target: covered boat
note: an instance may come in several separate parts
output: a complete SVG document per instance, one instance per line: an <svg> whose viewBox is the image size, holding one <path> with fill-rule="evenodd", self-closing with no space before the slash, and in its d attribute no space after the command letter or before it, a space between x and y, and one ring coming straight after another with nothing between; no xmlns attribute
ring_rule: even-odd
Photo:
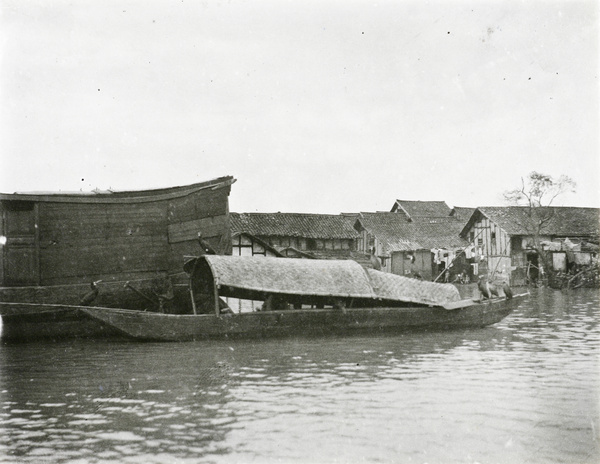
<svg viewBox="0 0 600 464"><path fill-rule="evenodd" d="M348 307L426 305L443 305L460 300L458 289L452 285L421 281L370 269L365 269L353 260L309 260L284 258L242 257L207 255L187 262L184 268L190 274L194 295L203 303L217 291L220 296L263 301L271 305L271 309L281 309L291 305L299 309L299 305ZM217 308L207 308L204 303L202 310Z"/></svg>
<svg viewBox="0 0 600 464"><path fill-rule="evenodd" d="M196 255L207 247L221 254L231 253L228 198L235 178L227 176L200 183L151 190L35 193L0 194L0 316L2 320L2 339L13 340L47 337L101 336L105 333L96 323L70 307L80 305L157 310L162 305L156 280L162 281L159 287L171 286L165 305L181 306L181 297L188 299L187 277L181 268L184 255Z"/></svg>
<svg viewBox="0 0 600 464"><path fill-rule="evenodd" d="M314 260L206 255L186 262L185 268L190 276L190 307L187 314L169 314L94 307L80 308L83 312L121 334L134 339L172 341L225 337L259 337L310 334L350 333L359 331L374 332L413 330L438 330L471 327L481 327L498 322L508 315L525 295L487 300L461 300L457 289L449 284L439 284L411 279L364 268L352 261ZM262 305L253 311L234 311L227 302L228 298L262 301Z"/></svg>

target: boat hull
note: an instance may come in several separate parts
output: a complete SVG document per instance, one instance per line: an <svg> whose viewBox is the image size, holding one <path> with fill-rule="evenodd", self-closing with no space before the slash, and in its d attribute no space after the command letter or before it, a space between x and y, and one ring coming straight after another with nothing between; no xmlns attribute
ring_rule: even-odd
<svg viewBox="0 0 600 464"><path fill-rule="evenodd" d="M79 302L84 294L90 290L89 284L68 285L41 287L0 287L0 316L2 320L1 341L32 341L40 339L93 338L113 337L115 332L80 310ZM154 302L144 299L141 295L152 295L152 279L133 281L129 287L123 282L103 282L100 287L100 292L94 304L103 307L158 311L159 307L158 301ZM174 298L169 309L175 308L183 312L192 312L187 286L176 281L173 288Z"/></svg>
<svg viewBox="0 0 600 464"><path fill-rule="evenodd" d="M22 342L46 339L83 338L100 338L118 336L118 332L79 310L83 307L76 306L47 304L15 303L0 302L0 314L2 318L2 330L0 337L3 342Z"/></svg>
<svg viewBox="0 0 600 464"><path fill-rule="evenodd" d="M369 308L284 310L222 315L180 315L153 313L98 307L82 308L83 312L125 336L133 339L151 341L180 341L201 339L250 337L282 337L292 335L313 335L344 334L358 332L397 332L415 330L443 330L484 327L502 321L518 304L519 297L511 300L494 300L461 308L449 310L439 307Z"/></svg>

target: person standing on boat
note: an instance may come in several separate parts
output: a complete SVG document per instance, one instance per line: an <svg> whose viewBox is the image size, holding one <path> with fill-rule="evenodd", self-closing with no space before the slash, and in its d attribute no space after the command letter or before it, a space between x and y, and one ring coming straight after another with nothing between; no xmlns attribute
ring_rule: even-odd
<svg viewBox="0 0 600 464"><path fill-rule="evenodd" d="M206 254L213 255L217 255L216 251L212 248L210 244L202 238L202 232L198 232L197 237L198 235L198 241L202 250L201 256Z"/></svg>

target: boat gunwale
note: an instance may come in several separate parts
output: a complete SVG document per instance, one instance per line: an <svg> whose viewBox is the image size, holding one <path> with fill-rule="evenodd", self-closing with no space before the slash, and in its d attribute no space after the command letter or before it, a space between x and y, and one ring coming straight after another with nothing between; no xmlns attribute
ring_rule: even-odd
<svg viewBox="0 0 600 464"><path fill-rule="evenodd" d="M441 311L450 312L457 311L461 309L474 309L477 307L483 307L495 305L512 300L501 297L487 300L466 299L465 302L471 301L474 303L449 310L440 305L414 306L381 306L353 307L341 309L335 308L326 308L278 309L266 311L258 311L231 313L222 313L218 315L214 313L196 314L181 314L163 313L152 311L145 311L122 308L117 308L94 306L70 306L74 309L80 309L87 313L91 313L96 309L106 312L110 312L122 314L137 315L159 318L189 318L193 319L206 318L227 318L248 317L275 314L299 314L304 313L309 314L332 313L346 313L372 311L379 311L384 312L395 311L399 312L420 311L431 309L437 309ZM519 299L529 295L529 293L516 294L512 299Z"/></svg>

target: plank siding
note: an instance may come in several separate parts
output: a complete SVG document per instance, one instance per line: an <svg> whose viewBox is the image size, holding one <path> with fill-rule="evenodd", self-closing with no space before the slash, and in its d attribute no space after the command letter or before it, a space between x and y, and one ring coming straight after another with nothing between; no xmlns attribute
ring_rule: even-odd
<svg viewBox="0 0 600 464"><path fill-rule="evenodd" d="M217 216L223 214L228 208L228 201L218 189L214 191L203 191L170 201L168 205L168 219L169 223L176 223L190 221L196 219L200 219L212 216Z"/></svg>
<svg viewBox="0 0 600 464"><path fill-rule="evenodd" d="M200 231L203 238L218 237L222 236L223 230L229 229L229 219L227 215L209 217L178 223L168 225L168 235L169 243L176 243L189 240L196 240Z"/></svg>
<svg viewBox="0 0 600 464"><path fill-rule="evenodd" d="M138 234L145 235L156 235L164 232L166 220L166 213L163 206L149 203L137 208L130 205L90 205L83 209L79 205L57 204L41 204L40 221L40 237L42 241L87 239L104 237L109 238L114 236ZM67 205L69 208L60 208ZM79 207L73 210L73 206Z"/></svg>
<svg viewBox="0 0 600 464"><path fill-rule="evenodd" d="M513 265L511 255L511 242L510 238L502 228L487 218L482 218L475 222L467 235L472 232L475 238L475 245L478 247L485 257L484 265L489 276L499 280L509 281ZM492 234L495 234L495 238L492 238ZM481 245L479 245L479 239L481 239Z"/></svg>
<svg viewBox="0 0 600 464"><path fill-rule="evenodd" d="M202 183L193 188L187 187L160 190L154 201L152 191L135 193L145 199L133 198L129 201L122 194L106 197L68 197L45 195L36 196L41 200L34 202L34 224L30 224L31 215L10 212L14 218L3 233L11 240L20 240L17 231L24 228L33 233L31 258L27 260L38 273L36 280L39 285L54 285L85 282L102 278L114 280L151 275L159 271L173 273L181 272L185 255L197 255L201 252L196 233L201 230L210 245L224 253L231 252L228 209L229 184L210 185L205 189ZM4 219L8 211L16 202L8 200L9 195L3 195L0 205L0 213ZM0 257L0 265L10 251L16 248L7 246ZM5 285L4 265L0 273L0 286ZM27 195L27 199L35 200L36 195Z"/></svg>
<svg viewBox="0 0 600 464"><path fill-rule="evenodd" d="M87 277L104 274L131 272L167 270L166 258L168 257L169 249L165 240L158 237L152 237L143 239L121 238L115 238L110 241L110 247L105 243L91 243L69 246L71 245L51 247L41 254L41 266L42 280L56 282L62 277Z"/></svg>

